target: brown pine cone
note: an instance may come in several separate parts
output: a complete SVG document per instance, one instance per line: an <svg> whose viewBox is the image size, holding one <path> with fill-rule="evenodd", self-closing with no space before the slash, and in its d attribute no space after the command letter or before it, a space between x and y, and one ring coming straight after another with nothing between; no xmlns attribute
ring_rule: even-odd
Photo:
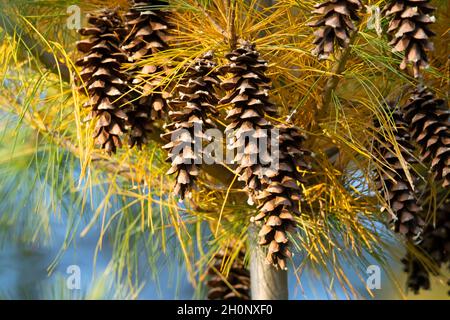
<svg viewBox="0 0 450 320"><path fill-rule="evenodd" d="M119 48L124 35L124 29L123 22L117 12L112 10L103 10L88 16L88 22L91 27L81 29L78 33L89 38L88 39L77 42L77 49L85 55L77 61L76 65L82 67L81 78L85 85L79 91L89 94L89 101L83 106L91 109L89 116L84 120L88 121L95 119L96 123L94 133L95 143L105 150L109 154L114 153L122 145L121 138L125 131L127 116L126 109L129 104L125 94L127 90L127 75L120 70L121 64L127 61L127 55Z"/></svg>
<svg viewBox="0 0 450 320"><path fill-rule="evenodd" d="M319 59L326 59L334 52L335 44L342 48L346 48L349 45L352 32L356 31L356 28L352 21L359 21L358 12L362 6L360 0L330 0L316 5L313 13L320 15L319 19L309 24L310 27L319 28L314 32L315 38L314 43L316 46L312 53L314 55L319 57Z"/></svg>
<svg viewBox="0 0 450 320"><path fill-rule="evenodd" d="M382 159L389 167L384 167L383 172L378 175L376 183L379 191L385 199L393 216L390 222L394 224L394 230L406 236L415 240L419 238L425 223L420 216L421 208L418 204L416 193L408 180L406 172L401 164L400 160L394 152L394 147L389 141L384 141L383 136L379 135L379 141L375 141L375 148L379 153ZM412 164L417 162L412 155L414 151L413 147L410 143L410 138L407 126L403 118L403 114L393 106L388 105L388 112L391 112L395 125L395 130L394 134L402 155L407 164ZM409 170L410 175L415 179L413 170ZM380 127L379 123L375 121L375 127Z"/></svg>
<svg viewBox="0 0 450 320"><path fill-rule="evenodd" d="M447 189L450 185L450 123L449 119L450 111L447 104L444 100L436 98L433 93L425 88L418 88L412 95L404 108L405 114L405 119L408 123L412 138L419 146L422 160L430 164L431 171L434 172L436 180L442 180L442 186Z"/></svg>
<svg viewBox="0 0 450 320"><path fill-rule="evenodd" d="M169 115L172 121L166 128L170 131L163 136L171 140L171 142L162 147L169 150L169 156L167 161L172 163L172 167L166 174L176 174L176 181L174 193L178 195L183 199L195 185L195 181L200 171L200 164L202 163L203 155L199 149L206 130L215 126L209 117L217 113L214 107L218 104L218 99L215 93L215 89L219 84L219 80L217 76L214 72L216 65L213 61L213 56L212 52L208 52L202 57L196 60L192 65L188 67L185 73L184 80L176 88L178 94L177 98L169 102L171 106L180 111L170 112Z"/></svg>
<svg viewBox="0 0 450 320"><path fill-rule="evenodd" d="M407 285L408 289L412 290L416 295L422 290L428 290L431 288L430 283L430 275L428 271L419 260L415 258L408 253L405 258L401 260L404 265L404 270L407 274Z"/></svg>
<svg viewBox="0 0 450 320"><path fill-rule="evenodd" d="M128 119L131 126L129 144L132 148L136 144L139 148L148 141L148 134L151 133L153 121L163 118L164 113L168 111L166 98L168 94L160 84L161 79L165 76L165 70L163 66L151 65L141 65L137 63L141 60L147 58L158 52L165 50L169 47L167 43L169 39L168 31L170 28L168 21L168 12L162 9L168 5L167 1L151 0L134 0L131 8L125 15L128 34L123 49L127 51L131 61L136 63L135 67L129 72L133 75L132 85L135 87L132 93L133 108L128 113ZM152 75L152 81L144 80Z"/></svg>
<svg viewBox="0 0 450 320"><path fill-rule="evenodd" d="M226 119L232 122L226 127L226 133L231 134L229 148L238 152L233 162L238 163L237 173L241 175L238 179L246 184L245 190L250 194L249 202L252 203L256 191L260 190L264 166L261 162L261 155L263 150L259 150L258 141L267 136L272 126L265 118L266 115L273 115L277 112L273 104L269 102L268 92L271 87L271 81L265 74L267 67L267 62L259 58L259 53L255 50L255 46L248 42L243 42L239 47L226 55L230 63L220 69L223 74L232 73L233 77L223 81L220 86L229 93L218 102L222 104L233 104L232 108L228 113Z"/></svg>
<svg viewBox="0 0 450 320"><path fill-rule="evenodd" d="M450 268L450 199L447 198L442 205L436 212L436 219L429 222L423 232L423 241L416 246L427 255L435 265L437 269L444 267ZM402 260L405 266L405 270L408 274L407 286L415 293L418 294L421 289L428 290L430 289L430 272L418 259L409 254Z"/></svg>
<svg viewBox="0 0 450 320"><path fill-rule="evenodd" d="M384 9L385 14L388 18L392 18L389 24L388 31L392 38L390 44L393 48L393 52L404 52L405 56L400 66L401 69L406 69L408 63L413 63L413 69L414 77L419 77L420 73L420 69L428 67L428 59L426 51L433 50L433 44L429 39L436 34L429 29L429 25L434 22L434 17L431 16L435 9L429 4L430 0L391 0Z"/></svg>
<svg viewBox="0 0 450 320"><path fill-rule="evenodd" d="M244 263L245 255L245 250L241 249L234 261L225 280L223 275L216 273L221 271L223 266L230 258L232 248L230 248L226 251L222 249L214 258L214 268L210 268L208 271L210 278L207 283L208 289L208 293L207 295L209 300L250 300L250 274Z"/></svg>
<svg viewBox="0 0 450 320"><path fill-rule="evenodd" d="M251 220L258 222L261 221L263 225L259 233L260 240L259 245L268 246L267 261L276 267L286 270L286 258L290 258L292 254L289 248L289 244L288 233L295 230L296 224L294 217L300 215L299 203L302 199L301 183L304 183L302 176L298 169L305 170L309 170L310 166L305 162L305 156L309 156L311 153L301 148L302 143L306 138L297 127L282 125L278 127L279 131L279 167L268 177L268 181L263 184L263 191L257 195L259 214Z"/></svg>

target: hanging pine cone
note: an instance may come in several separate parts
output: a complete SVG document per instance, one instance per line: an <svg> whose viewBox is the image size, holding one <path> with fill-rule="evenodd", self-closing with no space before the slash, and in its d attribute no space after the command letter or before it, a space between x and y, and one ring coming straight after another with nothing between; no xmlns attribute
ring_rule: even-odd
<svg viewBox="0 0 450 320"><path fill-rule="evenodd" d="M349 45L352 32L356 31L356 28L352 21L358 21L359 19L357 13L362 7L360 0L330 0L319 4L315 5L316 9L312 12L320 15L319 19L309 24L310 27L319 28L314 33L315 39L313 43L317 46L312 52L312 54L319 57L319 59L327 59L332 52L333 54L335 44L342 48L345 48Z"/></svg>
<svg viewBox="0 0 450 320"><path fill-rule="evenodd" d="M245 252L242 248L233 262L225 282L224 280L224 276L218 273L223 269L223 265L229 261L232 248L228 248L228 250L221 250L214 258L214 268L210 268L208 271L210 278L207 284L208 288L208 292L207 296L209 300L250 300L250 274L244 264Z"/></svg>
<svg viewBox="0 0 450 320"><path fill-rule="evenodd" d="M167 104L166 99L168 95L160 84L161 80L164 76L165 69L161 66L151 65L137 65L130 71L133 75L133 79L132 83L135 90L132 95L134 108L127 113L131 127L129 143L132 148L136 144L139 148L148 141L148 135L152 129L152 120L162 119L163 114L167 109ZM166 1L152 0L134 0L131 8L125 15L128 34L126 42L122 49L127 51L132 62L137 62L143 58L147 58L156 53L167 49L168 32L169 28L168 19L168 13L160 8L168 5ZM151 81L144 81L148 77L152 77ZM153 6L157 7L155 9L151 8Z"/></svg>
<svg viewBox="0 0 450 320"><path fill-rule="evenodd" d="M172 141L162 148L169 149L169 156L167 160L172 163L172 167L166 174L176 174L176 184L173 192L178 195L183 199L190 192L199 173L199 164L202 163L202 155L199 149L206 130L210 128L214 127L214 123L209 119L210 115L216 114L215 106L219 102L214 90L219 84L219 79L214 73L214 69L216 65L213 61L213 56L212 52L208 52L203 57L196 60L194 64L188 67L185 73L185 81L177 86L178 98L170 101L170 105L179 111L169 112L170 117L173 122L167 126L169 133L163 135Z"/></svg>
<svg viewBox="0 0 450 320"><path fill-rule="evenodd" d="M416 295L422 290L429 290L431 286L430 285L430 275L428 271L418 259L414 257L411 254L407 254L405 258L401 260L404 266L404 270L407 274L407 281L406 286L407 284L408 289L412 290Z"/></svg>
<svg viewBox="0 0 450 320"><path fill-rule="evenodd" d="M265 74L267 67L267 62L259 58L259 53L255 50L255 46L248 42L243 42L239 47L226 55L230 63L220 69L223 74L230 73L233 77L223 81L220 86L229 93L218 102L222 104L233 103L233 107L228 113L226 119L232 121L225 130L232 135L229 148L238 152L233 162L238 163L237 173L242 175L238 178L246 184L245 190L250 194L249 203L253 201L255 191L260 190L262 176L264 172L261 162L262 152L258 147L258 140L268 136L268 130L273 126L265 119L265 115L273 115L277 112L273 104L269 102L268 92L271 87L271 81Z"/></svg>
<svg viewBox="0 0 450 320"><path fill-rule="evenodd" d="M414 190L407 178L407 174L402 166L400 161L395 152L394 146L388 141L383 141L383 136L378 137L382 142L376 141L375 146L382 158L389 167L383 167L383 171L377 178L377 187L389 205L389 210L393 216L391 221L394 225L394 230L404 235L409 238L418 239L421 233L424 222L420 215L421 209L417 202L417 198ZM388 111L392 111L392 115L395 125L395 130L394 135L403 157L407 164L412 164L417 162L412 155L414 150L413 146L409 142L410 138L407 127L401 112L393 107L388 105ZM411 169L409 172L414 180L414 173ZM375 121L375 127L379 128L380 124Z"/></svg>
<svg viewBox="0 0 450 320"><path fill-rule="evenodd" d="M413 69L414 77L419 77L420 69L428 66L428 59L426 51L433 50L433 44L429 38L435 35L429 28L429 24L434 23L434 17L430 15L436 10L429 5L430 0L391 0L384 9L385 15L392 18L389 24L388 31L392 38L390 44L393 48L393 52L404 52L405 56L400 66L401 69L406 69L408 63L412 63Z"/></svg>
<svg viewBox="0 0 450 320"><path fill-rule="evenodd" d="M449 118L450 112L444 100L436 98L433 93L425 88L418 88L412 95L404 108L405 114L405 120L408 122L412 138L416 141L420 148L422 160L429 163L432 171L433 171L437 180L442 180L443 187L446 188L450 186L450 123Z"/></svg>
<svg viewBox="0 0 450 320"><path fill-rule="evenodd" d="M423 235L423 240L420 244L420 248L429 255L438 266L441 266L450 263L450 199L447 198L441 208L438 209L436 213L436 221L430 221L430 222L425 229Z"/></svg>
<svg viewBox="0 0 450 320"><path fill-rule="evenodd" d="M95 119L96 123L94 133L95 142L110 154L115 153L117 148L121 147L121 137L125 131L127 117L126 109L128 101L124 95L127 85L127 75L120 71L120 66L127 61L127 55L119 49L124 33L123 22L117 12L112 10L104 10L88 16L88 23L93 26L79 30L80 34L90 38L77 42L77 49L85 55L77 61L76 65L82 67L81 78L86 86L79 88L81 92L89 92L89 101L83 106L92 109L86 121Z"/></svg>
<svg viewBox="0 0 450 320"><path fill-rule="evenodd" d="M436 219L429 222L423 232L423 241L417 247L426 254L436 266L437 269L446 266L450 269L450 199L447 198L441 207L436 211ZM419 293L420 289L429 290L430 288L430 274L426 267L416 258L409 254L402 261L405 266L405 270L408 274L407 286L415 293Z"/></svg>
<svg viewBox="0 0 450 320"><path fill-rule="evenodd" d="M294 217L300 215L299 201L303 198L300 185L304 182L298 169L307 170L311 168L305 161L305 157L311 153L301 148L303 141L307 138L295 127L282 125L278 127L279 131L279 165L278 170L274 171L269 177L268 181L263 185L263 191L257 195L259 214L251 220L264 223L259 233L260 240L259 245L268 246L267 261L271 264L284 270L286 269L286 258L290 258L292 254L289 248L289 241L286 233L295 230L296 224Z"/></svg>

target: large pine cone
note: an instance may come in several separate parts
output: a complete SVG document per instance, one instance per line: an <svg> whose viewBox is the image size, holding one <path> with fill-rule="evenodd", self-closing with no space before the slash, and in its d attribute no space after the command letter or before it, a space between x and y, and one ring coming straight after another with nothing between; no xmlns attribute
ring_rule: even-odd
<svg viewBox="0 0 450 320"><path fill-rule="evenodd" d="M317 56L321 59L327 59L334 50L335 44L342 48L346 48L349 44L352 32L356 31L356 28L352 21L358 21L359 19L357 13L362 7L360 0L331 0L315 5L316 9L312 12L320 15L319 19L307 25L319 29L314 32L315 38L314 43L316 47L312 52L312 54Z"/></svg>
<svg viewBox="0 0 450 320"><path fill-rule="evenodd" d="M271 81L265 74L267 67L267 62L259 58L259 53L255 50L255 46L248 42L244 42L236 49L226 55L230 63L220 69L223 74L231 73L233 77L223 81L221 87L229 92L219 103L224 104L233 104L233 108L228 113L226 119L232 122L227 126L226 132L231 134L230 149L237 150L237 155L234 160L238 164L237 173L242 175L238 178L246 184L245 190L250 194L249 202L252 202L256 191L261 190L261 181L264 170L261 158L265 150L259 150L258 141L268 136L271 125L265 118L266 115L273 115L277 112L273 104L269 102L268 93L271 87Z"/></svg>
<svg viewBox="0 0 450 320"><path fill-rule="evenodd" d="M389 141L384 141L383 136L379 135L379 141L375 141L375 147L378 151L382 161L386 163L388 167L383 167L384 172L381 172L377 178L377 187L386 200L393 215L391 222L394 224L394 230L412 239L417 240L421 233L424 222L420 216L421 208L417 202L417 196L413 188L408 180L407 175L399 159L395 153L393 145ZM391 106L387 106L392 115L395 125L395 130L394 135L403 157L407 164L412 164L417 162L412 155L414 151L413 147L410 143L410 138L407 125L403 118L403 114L397 109ZM416 180L413 170L409 170L410 175ZM379 123L375 121L375 127L380 127Z"/></svg>
<svg viewBox="0 0 450 320"><path fill-rule="evenodd" d="M232 248L229 248L226 253L223 249L214 257L214 269L210 268L208 271L210 278L207 283L208 289L208 293L207 295L209 300L250 300L250 274L244 264L245 254L244 248L239 252L232 265L225 282L223 275L216 273L222 271L222 266L227 262L230 257Z"/></svg>
<svg viewBox="0 0 450 320"><path fill-rule="evenodd" d="M405 114L405 120L408 122L412 138L416 141L420 148L422 159L430 164L431 169L434 173L437 180L442 180L443 187L446 188L450 186L450 123L449 119L450 111L445 101L441 99L437 99L434 94L425 88L418 88L412 95L404 108Z"/></svg>
<svg viewBox="0 0 450 320"><path fill-rule="evenodd" d="M133 75L133 79L132 83L135 91L132 92L134 108L128 112L129 122L131 126L129 143L132 148L136 144L139 148L148 141L148 135L152 129L152 124L153 120L161 119L167 110L167 103L166 99L168 95L160 84L161 79L164 77L165 71L163 66L149 65L142 65L136 64L142 59L147 58L158 52L168 48L167 40L169 39L168 31L170 28L168 21L168 12L161 9L169 4L165 1L153 0L134 0L131 8L125 15L128 34L126 42L122 48L128 52L131 61L136 63L135 67L130 71ZM144 80L151 76L151 81ZM150 7L155 6L155 9Z"/></svg>
<svg viewBox="0 0 450 320"><path fill-rule="evenodd" d="M127 90L127 75L120 71L121 64L127 61L127 55L119 48L125 32L122 20L116 11L110 10L103 10L88 16L88 22L92 27L84 28L79 31L81 35L90 37L77 43L77 49L85 55L76 62L76 66L81 66L82 70L80 74L85 86L79 89L83 92L89 93L89 100L84 106L92 109L86 121L95 119L96 123L94 133L95 142L110 154L115 153L117 148L121 147L121 137L125 131L127 117L126 110L128 103L125 94Z"/></svg>
<svg viewBox="0 0 450 320"><path fill-rule="evenodd" d="M202 140L207 129L214 127L214 123L209 119L210 115L217 113L215 106L218 102L218 98L215 93L215 89L219 84L219 80L217 76L214 72L216 65L213 61L213 54L209 52L202 57L196 60L192 65L188 67L185 73L184 81L176 87L178 95L177 99L170 101L170 105L179 111L170 112L169 115L173 122L167 126L169 133L163 135L172 140L162 148L169 149L169 156L167 160L173 164L167 174L176 174L176 184L173 192L178 195L183 199L191 190L199 173L199 166L202 162L203 156L200 149Z"/></svg>
<svg viewBox="0 0 450 320"><path fill-rule="evenodd" d="M251 220L258 222L261 221L263 225L259 233L260 240L259 245L268 246L267 261L276 267L286 270L286 258L290 258L292 254L289 248L289 242L287 233L295 230L296 224L294 217L300 215L299 201L303 198L300 184L304 183L302 176L298 169L305 170L311 169L305 161L305 156L310 155L309 152L301 148L301 144L306 138L297 127L282 125L278 127L279 131L279 168L268 175L268 180L263 185L263 191L257 195L259 214Z"/></svg>
<svg viewBox="0 0 450 320"><path fill-rule="evenodd" d="M430 16L435 9L429 5L430 0L391 0L387 5L384 10L387 17L393 17L389 24L388 31L392 38L391 44L394 52L404 52L405 56L401 64L401 69L406 69L408 63L413 63L413 69L414 77L419 77L420 73L420 69L428 66L428 58L426 52L428 50L433 50L433 44L429 38L435 35L429 28L429 24L434 23L434 17Z"/></svg>

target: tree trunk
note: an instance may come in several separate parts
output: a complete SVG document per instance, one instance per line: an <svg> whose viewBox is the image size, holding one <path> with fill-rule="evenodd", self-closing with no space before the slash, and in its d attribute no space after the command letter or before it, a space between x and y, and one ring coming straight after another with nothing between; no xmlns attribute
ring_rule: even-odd
<svg viewBox="0 0 450 320"><path fill-rule="evenodd" d="M257 236L257 228L253 224L249 229L249 239L250 261L251 293L252 300L288 300L288 288L287 273L286 271L278 270L265 262L265 254L260 245L258 245Z"/></svg>

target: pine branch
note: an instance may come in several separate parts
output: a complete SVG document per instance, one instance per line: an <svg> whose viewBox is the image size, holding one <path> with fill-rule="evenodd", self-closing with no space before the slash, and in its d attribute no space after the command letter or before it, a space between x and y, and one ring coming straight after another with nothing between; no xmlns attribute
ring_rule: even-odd
<svg viewBox="0 0 450 320"><path fill-rule="evenodd" d="M52 72L60 75L62 80L67 83L71 83L71 78L69 69L66 64L57 60L57 58L51 53L46 51L36 40L12 23L12 21L2 13L0 13L2 18L1 25L10 36L20 35L20 39L24 49L31 52L38 60L41 63ZM225 185L229 185L234 178L234 174L219 164L213 165L204 165L204 171L208 174L213 176ZM41 126L36 128L48 135L59 145L74 154L79 156L78 148L69 141L61 138L56 133L52 132L46 128ZM163 144L164 142L160 135L164 132L160 128L154 127L148 137L153 141L159 144ZM130 180L136 181L135 176L131 175L132 169L125 167L119 170L119 174ZM101 166L112 171L117 171L117 164L112 160L108 160L108 162ZM99 156L93 156L91 160L98 161L105 161L105 159Z"/></svg>
<svg viewBox="0 0 450 320"><path fill-rule="evenodd" d="M12 19L6 15L4 11L0 11L0 27L2 27L6 33L13 37L17 36L19 41L24 48L31 53L47 68L54 73L60 76L62 80L66 82L70 82L70 73L69 69L67 65L58 60L55 54L51 53L47 51L32 37L19 27L17 23L14 23Z"/></svg>
<svg viewBox="0 0 450 320"><path fill-rule="evenodd" d="M356 38L357 32L354 32L351 37L349 45L337 56L336 62L330 71L334 74L327 80L322 93L322 101L318 106L316 110L316 119L319 124L320 120L328 116L330 103L331 103L332 95L333 91L336 89L338 84L345 69L347 61L350 58L351 46L354 42Z"/></svg>
<svg viewBox="0 0 450 320"><path fill-rule="evenodd" d="M225 38L229 38L230 37L228 32L221 27L218 22L214 20L211 16L206 10L198 1L194 1L194 6L198 8L212 24Z"/></svg>
<svg viewBox="0 0 450 320"><path fill-rule="evenodd" d="M61 136L59 133L51 130L42 122L31 116L27 111L23 116L24 120L29 124L29 126L38 131L42 135L50 139L56 145L71 153L78 158L80 158L80 148L67 138ZM92 161L97 168L116 174L130 181L143 183L144 181L140 180L131 166L120 163L109 157L106 157L96 153L90 155Z"/></svg>

